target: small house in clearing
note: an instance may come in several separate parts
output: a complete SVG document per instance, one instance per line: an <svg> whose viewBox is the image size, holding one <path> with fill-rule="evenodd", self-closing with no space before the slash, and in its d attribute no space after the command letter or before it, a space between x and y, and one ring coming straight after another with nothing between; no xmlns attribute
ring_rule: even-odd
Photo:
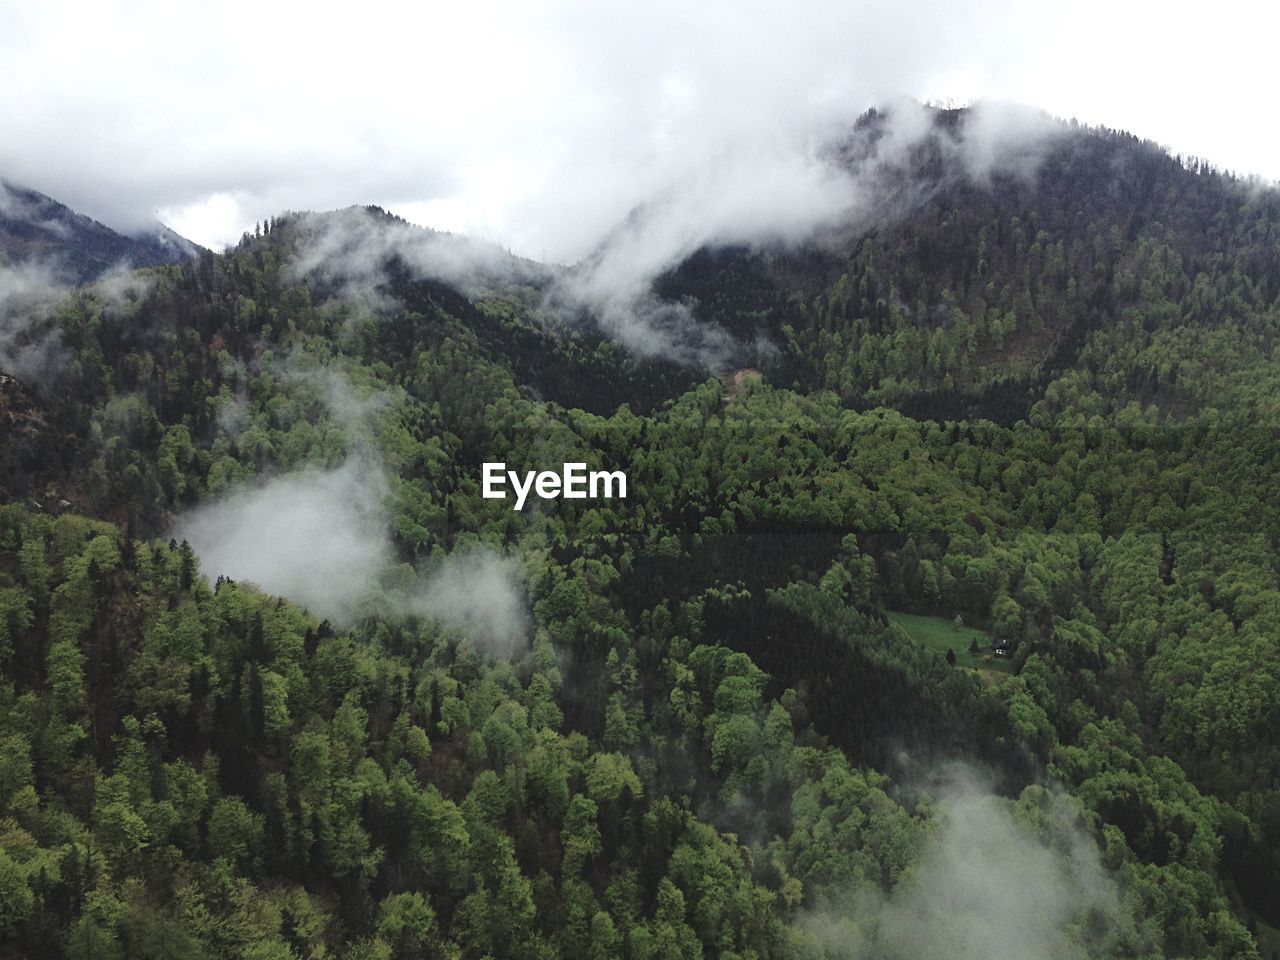
<svg viewBox="0 0 1280 960"><path fill-rule="evenodd" d="M999 637L993 638L992 650L995 656L1002 657L1009 657L1012 653L1012 645L1010 639Z"/></svg>

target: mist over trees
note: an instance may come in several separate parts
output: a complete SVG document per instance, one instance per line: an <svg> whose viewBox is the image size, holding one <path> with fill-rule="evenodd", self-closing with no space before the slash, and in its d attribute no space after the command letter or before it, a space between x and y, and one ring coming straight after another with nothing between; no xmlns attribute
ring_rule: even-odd
<svg viewBox="0 0 1280 960"><path fill-rule="evenodd" d="M69 289L6 316L0 408L0 944L15 956L93 958L702 958L1275 956L1280 915L1280 532L1276 341L1280 330L1280 197L1118 132L1071 129L1002 149L1013 164L960 148L964 114L944 110L876 175L876 200L853 218L793 237L741 235L662 258L626 310L664 305L680 315L662 334L722 330L670 352L628 349L597 299L567 296L575 274L423 232L376 210L280 215L226 253L132 273L133 283ZM574 462L627 473L628 499L546 501L520 512L481 495L481 463L497 458L522 471ZM872 112L851 132L841 161L856 171L890 129ZM941 643L894 626L889 612L927 616ZM18 374L8 358L39 347L49 362Z"/></svg>

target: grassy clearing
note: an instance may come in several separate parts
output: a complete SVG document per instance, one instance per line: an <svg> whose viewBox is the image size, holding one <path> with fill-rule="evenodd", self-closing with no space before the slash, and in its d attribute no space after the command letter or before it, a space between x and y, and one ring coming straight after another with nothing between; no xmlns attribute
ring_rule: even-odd
<svg viewBox="0 0 1280 960"><path fill-rule="evenodd" d="M942 618L890 611L886 614L893 625L910 637L945 656L948 649L953 650L956 656L956 665L988 673L1012 674L1012 664L1008 658L998 658L991 654L991 637L987 632L966 626L957 628L953 621ZM970 653L970 646L975 640L980 652L976 657Z"/></svg>

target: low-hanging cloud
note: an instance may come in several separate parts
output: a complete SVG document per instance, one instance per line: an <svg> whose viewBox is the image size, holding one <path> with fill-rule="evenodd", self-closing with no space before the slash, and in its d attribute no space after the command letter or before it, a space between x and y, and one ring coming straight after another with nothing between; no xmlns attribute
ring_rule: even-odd
<svg viewBox="0 0 1280 960"><path fill-rule="evenodd" d="M53 259L47 256L9 262L0 248L0 371L14 376L32 385L38 385L61 365L60 337L38 328L39 322L68 295L71 285L68 276ZM46 220L35 205L0 181L0 219L5 219L60 236L66 235L66 228L56 221Z"/></svg>
<svg viewBox="0 0 1280 960"><path fill-rule="evenodd" d="M359 394L336 369L318 364L299 352L280 359L273 371L281 380L312 392L324 403L328 416L342 428L352 452L338 468L304 467L231 492L228 496L190 511L175 522L173 536L190 542L206 574L253 582L268 592L287 597L323 617L344 625L355 620L363 603L374 594L393 553L384 503L389 487L381 462L367 447L364 436L371 421L385 401L381 394ZM239 400L227 402L218 411L219 428L234 436L249 423L249 412Z"/></svg>
<svg viewBox="0 0 1280 960"><path fill-rule="evenodd" d="M1090 0L1084 8L994 0L851 2L724 4L584 4L566 0L406 8L383 0L340 11L232 0L215 8L175 8L154 0L96 5L88 22L82 4L53 0L13 10L0 41L9 81L0 95L0 170L120 229L149 222L158 210L206 246L232 242L256 221L288 209L332 209L356 203L382 203L420 222L497 239L532 257L568 262L582 257L630 209L654 197L706 153L794 142L900 96L970 99L1019 97L1063 115L1130 129L1240 169L1278 177L1274 131L1266 124L1269 48L1277 13L1240 0L1231 0L1211 18L1197 17L1186 2L1155 22L1143 8ZM1201 72L1172 67L1209 57Z"/></svg>
<svg viewBox="0 0 1280 960"><path fill-rule="evenodd" d="M98 299L103 307L110 310L119 310L127 304L143 299L154 286L155 280L152 275L134 268L127 263L120 262L107 269L86 287L87 291Z"/></svg>
<svg viewBox="0 0 1280 960"><path fill-rule="evenodd" d="M995 174L1007 174L1028 181L1033 180L1049 148L1066 133L1068 128L1044 111L1020 103L1004 101L981 101L965 112L957 137L951 139L949 146L958 155L965 174L975 182L987 185Z"/></svg>
<svg viewBox="0 0 1280 960"><path fill-rule="evenodd" d="M941 812L943 821L916 870L885 904L879 919L877 941L885 957L949 956L957 960L986 960L991 957L1055 960L1094 955L1080 940L1091 925L1114 913L1119 903L1118 891L1100 867L1096 846L1079 830L1069 830L1059 848L1047 844L1011 815L1008 803L988 794L972 792L949 799Z"/></svg>
<svg viewBox="0 0 1280 960"><path fill-rule="evenodd" d="M0 371L15 376L36 390L49 386L63 370L70 353L63 347L61 331L57 324L48 322L51 315L72 297L93 301L93 306L104 313L117 312L146 295L155 281L124 263L118 263L107 269L93 282L77 287L71 273L54 257L40 257L22 262L0 264Z"/></svg>
<svg viewBox="0 0 1280 960"><path fill-rule="evenodd" d="M653 293L654 280L700 249L717 247L792 248L900 216L947 183L961 179L986 185L999 173L1032 179L1049 145L1067 129L1041 112L1009 103L974 104L954 126L941 124L936 110L912 101L899 101L861 129L829 128L824 139L807 136L790 143L754 145L707 154L659 196L632 211L581 264L558 278L551 300L591 309L605 330L641 355L658 354L715 366L748 345L736 344L725 330L695 322L688 304L660 300ZM928 181L917 174L918 157L928 148L943 160L943 170Z"/></svg>
<svg viewBox="0 0 1280 960"><path fill-rule="evenodd" d="M9 220L60 239L70 238L71 231L66 223L46 216L41 204L13 189L7 184L0 180L0 218Z"/></svg>
<svg viewBox="0 0 1280 960"><path fill-rule="evenodd" d="M333 470L306 469L281 476L190 512L177 522L173 535L190 543L205 574L252 582L267 592L285 597L341 626L349 625L364 613L422 616L458 630L488 656L506 659L518 655L526 645L529 628L527 601L519 582L514 562L488 550L472 549L447 557L423 579L405 589L385 591L380 582L393 563L394 551L383 501L388 487L381 468L356 455Z"/></svg>
<svg viewBox="0 0 1280 960"><path fill-rule="evenodd" d="M322 279L337 285L341 292L384 307L388 302L387 269L394 260L419 278L441 281L471 296L504 291L514 285L545 283L550 271L544 266L514 256L494 244L420 227L372 208L353 207L321 215L300 215L298 224L299 248L290 268L294 277Z"/></svg>
<svg viewBox="0 0 1280 960"><path fill-rule="evenodd" d="M824 231L858 226L902 193L913 194L921 185L912 164L922 147L933 145L950 164L943 177L987 181L994 173L1010 171L1031 175L1046 146L1065 129L1040 111L1004 103L979 103L968 109L953 130L938 123L938 111L912 100L894 102L861 131L843 127L827 131L827 139L807 137L787 148L725 152L706 157L697 172L670 186L663 196L636 209L623 225L612 232L586 262L580 286L588 298L640 287L702 247L729 245L798 246Z"/></svg>
<svg viewBox="0 0 1280 960"><path fill-rule="evenodd" d="M203 572L210 577L220 575L253 582L267 592L282 595L335 622L348 623L354 618L361 602L375 590L378 575L391 557L381 500L387 484L379 468L354 457L335 470L306 469L269 480L261 486L238 491L226 499L198 508L180 519L173 536L188 541L200 559Z"/></svg>
<svg viewBox="0 0 1280 960"><path fill-rule="evenodd" d="M640 355L660 355L717 366L736 344L725 330L694 322L688 304L660 300L652 289L654 279L702 247L736 244L797 244L824 227L847 219L853 210L857 195L853 179L808 146L798 150L775 148L760 152L724 152L705 157L702 166L635 210L607 235L591 256L561 278L554 291L553 301L590 310L606 332Z"/></svg>
<svg viewBox="0 0 1280 960"><path fill-rule="evenodd" d="M389 394L381 389L358 391L344 375L332 367L315 364L299 352L294 352L279 363L277 371L285 381L312 391L321 399L329 415L343 430L349 438L362 444L364 436L375 430L375 417L392 403Z"/></svg>
<svg viewBox="0 0 1280 960"><path fill-rule="evenodd" d="M265 365L265 370L278 378L278 386L298 393L305 399L319 401L330 419L342 430L351 446L363 447L376 432L376 415L391 403L390 395L383 389L358 391L344 375L332 367L321 364L300 350L293 350ZM264 365L259 357L250 364L234 359L228 361L228 371L241 386L236 393L217 397L214 401L215 419L219 432L229 438L238 438L253 420L247 392L243 386L251 371L264 372Z"/></svg>
<svg viewBox="0 0 1280 960"><path fill-rule="evenodd" d="M965 178L984 185L999 173L1031 178L1051 141L1067 129L1041 112L1006 104L977 104L955 124L939 124L937 111L912 101L899 101L861 129L831 124L819 137L810 132L774 133L755 142L748 137L716 149L690 152L674 175L612 227L582 261L567 270L522 259L493 244L422 228L374 209L356 207L321 215L301 215L295 225L299 241L291 269L295 277L331 283L339 292L385 311L398 306L389 293L388 268L393 262L417 278L441 281L470 296L521 290L539 297L539 315L564 321L591 315L604 331L641 356L657 355L716 368L733 358L760 352L761 344L736 342L723 328L695 320L690 303L662 299L654 293L654 280L700 249L712 247L793 248L905 213L949 179ZM943 160L942 180L918 177L915 163L924 148L930 148Z"/></svg>
<svg viewBox="0 0 1280 960"><path fill-rule="evenodd" d="M462 631L487 655L501 659L516 657L527 644L530 625L526 595L520 586L515 562L489 550L475 548L452 555L430 574L422 588L407 604L409 612L435 620Z"/></svg>
<svg viewBox="0 0 1280 960"><path fill-rule="evenodd" d="M394 570L396 558L387 503L391 487L381 460L370 441L377 415L393 401L385 392L358 391L337 369L317 364L300 353L280 362L280 378L314 393L325 403L329 417L343 429L351 455L337 468L307 467L267 479L182 515L173 527L173 536L191 544L206 576L252 582L269 593L281 595L344 627L366 613L431 618L462 633L487 655L500 658L516 657L526 647L529 630L528 606L516 563L487 548L471 547L438 560L433 568L406 584ZM386 588L385 580L401 581L398 587ZM247 416L237 404L229 407Z"/></svg>
<svg viewBox="0 0 1280 960"><path fill-rule="evenodd" d="M12 265L0 264L0 371L13 375L32 386L39 387L60 369L66 357L57 330L42 329L41 322L49 312L66 298L70 289L63 275L54 264L44 261Z"/></svg>
<svg viewBox="0 0 1280 960"><path fill-rule="evenodd" d="M837 960L858 957L898 960L945 956L954 960L989 960L993 957L1026 960L1057 960L1139 955L1140 926L1126 910L1119 884L1101 865L1097 846L1068 796L1038 787L1031 788L1034 813L1016 816L1013 803L994 795L970 775L949 782L934 806L934 825L907 874L888 895L861 893L842 902L838 896L801 919L804 935L816 956Z"/></svg>

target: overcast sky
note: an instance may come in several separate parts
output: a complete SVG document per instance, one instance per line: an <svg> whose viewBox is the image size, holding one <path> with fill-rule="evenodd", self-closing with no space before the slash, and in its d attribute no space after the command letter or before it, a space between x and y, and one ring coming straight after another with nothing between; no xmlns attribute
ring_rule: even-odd
<svg viewBox="0 0 1280 960"><path fill-rule="evenodd" d="M630 208L731 158L740 166L784 169L870 105L907 97L937 101L1014 100L1092 123L1119 126L1227 168L1280 180L1280 135L1275 120L1275 49L1280 23L1276 5L1229 0L1213 3L920 2L768 3L748 0L609 2L274 4L263 0L204 3L0 1L0 177L39 189L113 226L130 230L156 217L210 247L233 241L255 221L286 209L326 209L358 203L378 203L420 223L494 239L527 256L574 261Z"/></svg>

